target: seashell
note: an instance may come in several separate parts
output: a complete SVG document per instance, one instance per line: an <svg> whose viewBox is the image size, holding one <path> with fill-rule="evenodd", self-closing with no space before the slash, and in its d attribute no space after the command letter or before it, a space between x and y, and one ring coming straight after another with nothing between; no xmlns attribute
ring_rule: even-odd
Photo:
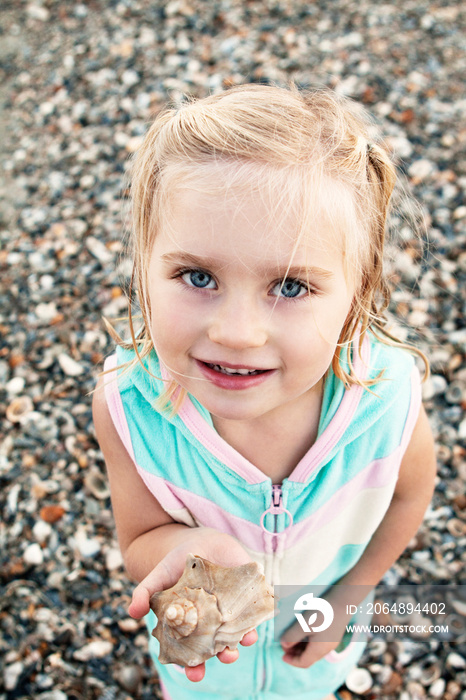
<svg viewBox="0 0 466 700"><path fill-rule="evenodd" d="M454 700L460 695L461 691L461 685L454 680L448 681L445 695L444 700Z"/></svg>
<svg viewBox="0 0 466 700"><path fill-rule="evenodd" d="M446 686L446 682L444 678L439 678L433 682L429 689L429 695L434 698L444 698L444 694Z"/></svg>
<svg viewBox="0 0 466 700"><path fill-rule="evenodd" d="M460 615L455 614L451 614L446 616L445 623L448 627L449 633L455 635L465 635L466 629L464 618Z"/></svg>
<svg viewBox="0 0 466 700"><path fill-rule="evenodd" d="M438 663L427 663L421 668L420 677L419 679L423 686L429 686L441 677L441 670Z"/></svg>
<svg viewBox="0 0 466 700"><path fill-rule="evenodd" d="M407 684L406 689L408 692L411 700L421 700L426 697L426 691L424 687L419 683L411 681Z"/></svg>
<svg viewBox="0 0 466 700"><path fill-rule="evenodd" d="M465 390L463 382L457 380L453 380L450 384L445 394L446 401L451 404L460 404L463 400L465 396Z"/></svg>
<svg viewBox="0 0 466 700"><path fill-rule="evenodd" d="M116 675L118 681L122 688L132 695L139 695L139 687L142 681L142 670L135 664L121 666L122 667Z"/></svg>
<svg viewBox="0 0 466 700"><path fill-rule="evenodd" d="M437 456L437 460L442 463L445 464L451 459L452 452L450 448L449 447L445 445L440 444L437 446L437 450L436 452Z"/></svg>
<svg viewBox="0 0 466 700"><path fill-rule="evenodd" d="M341 699L342 700L352 700L353 697L351 693L348 691L344 689L340 690L339 691L339 696Z"/></svg>
<svg viewBox="0 0 466 700"><path fill-rule="evenodd" d="M29 396L24 396L20 397L16 397L9 405L6 410L6 416L9 421L13 423L21 422L22 418L29 413L33 411L34 407L32 400Z"/></svg>
<svg viewBox="0 0 466 700"><path fill-rule="evenodd" d="M415 612L409 616L410 625L415 625L416 631L411 633L414 638L419 639L425 639L431 636L430 630L429 632L430 627L433 623L431 619L423 616L421 613Z"/></svg>
<svg viewBox="0 0 466 700"><path fill-rule="evenodd" d="M364 694L372 687L373 683L371 674L365 668L355 668L351 670L346 678L345 683L348 689L352 692L359 694Z"/></svg>
<svg viewBox="0 0 466 700"><path fill-rule="evenodd" d="M456 537L463 537L466 533L466 521L463 521L457 518L452 518L448 520L446 525L448 530L450 534Z"/></svg>
<svg viewBox="0 0 466 700"><path fill-rule="evenodd" d="M455 652L450 652L446 659L446 664L447 668L462 669L466 668L466 661L463 656Z"/></svg>
<svg viewBox="0 0 466 700"><path fill-rule="evenodd" d="M457 600L453 599L449 601L451 602L450 603L453 608L458 615L466 616L466 601L462 600Z"/></svg>
<svg viewBox="0 0 466 700"><path fill-rule="evenodd" d="M104 500L110 496L110 490L106 481L98 468L92 468L86 475L84 479L84 483L88 491L97 499Z"/></svg>
<svg viewBox="0 0 466 700"><path fill-rule="evenodd" d="M456 512L458 511L462 511L466 509L466 495L461 492L463 488L463 481L458 479L453 482L456 485L458 485L458 492L457 490L458 495L455 496L453 500Z"/></svg>
<svg viewBox="0 0 466 700"><path fill-rule="evenodd" d="M382 656L385 652L387 648L387 642L383 639L375 638L370 641L368 649L368 653L372 658Z"/></svg>
<svg viewBox="0 0 466 700"><path fill-rule="evenodd" d="M188 554L184 571L178 582L171 588L151 596L150 605L159 620L152 633L160 642L159 660L162 664L175 663L184 666L195 666L214 656L227 647L234 651L245 634L274 615L274 596L262 573L259 564L253 562L232 568L218 566L199 556Z"/></svg>
<svg viewBox="0 0 466 700"><path fill-rule="evenodd" d="M403 685L403 678L401 674L394 670L389 667L384 667L390 674L387 680L385 682L382 677L381 682L382 682L381 693L382 696L393 694L397 694Z"/></svg>

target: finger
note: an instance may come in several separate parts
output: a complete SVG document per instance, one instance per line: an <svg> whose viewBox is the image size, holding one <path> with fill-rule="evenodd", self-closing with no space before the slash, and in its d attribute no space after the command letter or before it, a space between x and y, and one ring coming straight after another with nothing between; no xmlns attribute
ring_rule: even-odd
<svg viewBox="0 0 466 700"><path fill-rule="evenodd" d="M240 642L241 645L245 646L249 646L254 644L258 639L258 634L256 630L254 629L244 635L244 636Z"/></svg>
<svg viewBox="0 0 466 700"><path fill-rule="evenodd" d="M307 668L324 656L327 648L323 643L308 642L307 644L297 644L284 654L283 661L293 666L301 668ZM295 653L299 650L299 653Z"/></svg>
<svg viewBox="0 0 466 700"><path fill-rule="evenodd" d="M227 647L225 649L217 654L218 659L225 664L229 664L234 662L238 659L239 655L238 649L232 650Z"/></svg>
<svg viewBox="0 0 466 700"><path fill-rule="evenodd" d="M129 607L128 612L131 617L138 619L142 617L149 612L150 606L149 607L150 594L149 590L142 584L139 584L133 592L132 601Z"/></svg>
<svg viewBox="0 0 466 700"><path fill-rule="evenodd" d="M185 672L186 676L189 680L193 682L197 682L201 681L204 677L205 673L205 663L196 666L190 667L185 667Z"/></svg>
<svg viewBox="0 0 466 700"><path fill-rule="evenodd" d="M152 595L156 592L164 590L174 585L178 580L181 574L173 567L169 568L163 559L139 584L133 591L132 600L128 612L134 618L140 618L149 612L150 606L149 602Z"/></svg>

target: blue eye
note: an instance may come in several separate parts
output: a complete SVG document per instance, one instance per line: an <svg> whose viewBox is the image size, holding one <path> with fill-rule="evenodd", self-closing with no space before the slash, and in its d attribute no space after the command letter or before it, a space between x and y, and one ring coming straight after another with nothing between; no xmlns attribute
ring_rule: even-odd
<svg viewBox="0 0 466 700"><path fill-rule="evenodd" d="M190 286L195 287L201 289L215 289L215 283L211 275L201 270L191 270L184 272L181 276L184 282Z"/></svg>
<svg viewBox="0 0 466 700"><path fill-rule="evenodd" d="M283 297L291 299L301 296L303 292L307 293L308 289L305 284L298 280L290 278L286 278L284 282L283 281L276 284L274 288L280 293Z"/></svg>

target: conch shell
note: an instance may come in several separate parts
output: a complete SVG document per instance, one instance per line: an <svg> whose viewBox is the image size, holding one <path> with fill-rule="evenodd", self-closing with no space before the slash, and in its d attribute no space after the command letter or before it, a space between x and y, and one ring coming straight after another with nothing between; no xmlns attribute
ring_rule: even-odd
<svg viewBox="0 0 466 700"><path fill-rule="evenodd" d="M160 642L159 660L162 664L174 663L184 666L196 666L228 647L233 651L246 633L274 615L274 596L271 588L266 582L259 564L253 562L233 568L221 567L199 556L188 554L184 572L175 586L151 596L150 606L158 618L157 626L152 633Z"/></svg>

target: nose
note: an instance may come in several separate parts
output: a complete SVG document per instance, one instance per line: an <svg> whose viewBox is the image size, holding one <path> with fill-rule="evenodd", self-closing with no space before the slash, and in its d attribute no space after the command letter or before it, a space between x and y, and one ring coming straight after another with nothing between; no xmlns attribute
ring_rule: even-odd
<svg viewBox="0 0 466 700"><path fill-rule="evenodd" d="M268 334L266 313L258 307L258 304L245 297L240 297L233 295L219 304L210 320L208 335L210 340L215 343L236 350L261 347L267 342Z"/></svg>

